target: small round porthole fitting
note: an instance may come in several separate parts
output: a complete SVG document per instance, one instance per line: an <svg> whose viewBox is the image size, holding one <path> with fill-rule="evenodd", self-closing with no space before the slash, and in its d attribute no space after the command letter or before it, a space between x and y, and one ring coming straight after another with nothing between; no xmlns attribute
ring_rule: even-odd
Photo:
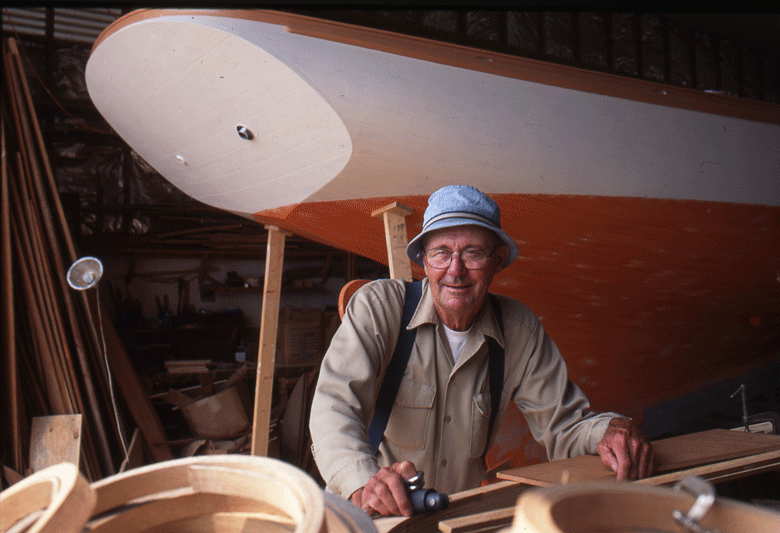
<svg viewBox="0 0 780 533"><path fill-rule="evenodd" d="M252 140L254 137L254 135L251 130L250 130L245 126L240 124L236 126L236 127L238 134L242 139L247 140Z"/></svg>

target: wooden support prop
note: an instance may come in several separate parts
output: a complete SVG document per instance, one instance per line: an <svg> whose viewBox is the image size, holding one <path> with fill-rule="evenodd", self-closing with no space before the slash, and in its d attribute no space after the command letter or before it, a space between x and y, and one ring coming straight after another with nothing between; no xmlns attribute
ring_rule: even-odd
<svg viewBox="0 0 780 533"><path fill-rule="evenodd" d="M266 456L268 452L269 429L274 375L277 332L284 252L285 237L292 235L274 226L266 226L268 237L265 266L264 290L263 295L254 408L251 454Z"/></svg>
<svg viewBox="0 0 780 533"><path fill-rule="evenodd" d="M403 279L407 281L412 281L411 264L406 252L406 247L408 243L408 237L405 217L414 212L412 208L398 202L394 202L373 212L372 216L383 219L384 223L390 273L390 277L394 279Z"/></svg>
<svg viewBox="0 0 780 533"><path fill-rule="evenodd" d="M73 415L56 415L33 418L31 432L30 459L30 467L34 473L54 465L64 462L72 463L78 465L80 455L82 432L82 414Z"/></svg>

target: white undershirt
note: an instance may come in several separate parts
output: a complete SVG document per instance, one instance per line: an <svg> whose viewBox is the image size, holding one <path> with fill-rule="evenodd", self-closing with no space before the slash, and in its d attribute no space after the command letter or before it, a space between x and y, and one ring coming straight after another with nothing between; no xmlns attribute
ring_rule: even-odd
<svg viewBox="0 0 780 533"><path fill-rule="evenodd" d="M469 331L456 331L447 327L442 324L444 328L454 360L456 363L465 344L468 337Z"/></svg>

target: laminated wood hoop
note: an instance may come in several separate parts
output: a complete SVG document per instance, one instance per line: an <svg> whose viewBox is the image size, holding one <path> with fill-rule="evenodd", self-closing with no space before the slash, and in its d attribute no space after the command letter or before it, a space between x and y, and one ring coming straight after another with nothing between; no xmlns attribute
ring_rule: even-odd
<svg viewBox="0 0 780 533"><path fill-rule="evenodd" d="M218 455L178 459L149 465L118 474L92 484L97 500L94 512L84 531L93 533L156 532L202 532L217 533L263 531L283 531L301 533L340 533L376 531L371 521L358 509L350 510L326 500L324 493L310 476L292 465L276 459L241 455Z"/></svg>
<svg viewBox="0 0 780 533"><path fill-rule="evenodd" d="M22 521L28 522L25 533L78 533L89 517L95 505L95 494L86 479L80 474L76 465L71 463L61 463L36 472L0 493L0 532L5 532Z"/></svg>
<svg viewBox="0 0 780 533"><path fill-rule="evenodd" d="M596 531L605 533L631 531L641 532L682 531L686 530L673 517L674 511L680 511L684 515L691 510L696 498L688 493L660 487L647 487L630 484L586 483L535 489L523 493L517 503L514 520L509 533L582 533ZM749 531L753 533L775 533L780 530L780 514L773 511L733 500L717 498L698 524L706 530L735 531Z"/></svg>

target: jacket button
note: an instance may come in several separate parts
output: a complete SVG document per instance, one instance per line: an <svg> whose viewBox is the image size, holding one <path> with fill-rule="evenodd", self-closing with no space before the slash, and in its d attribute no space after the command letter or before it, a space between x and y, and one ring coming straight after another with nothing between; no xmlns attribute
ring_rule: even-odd
<svg viewBox="0 0 780 533"><path fill-rule="evenodd" d="M443 459L440 464L441 464L441 467L446 467L447 465L447 460L445 459Z"/></svg>
<svg viewBox="0 0 780 533"><path fill-rule="evenodd" d="M452 417L450 415L446 415L444 418L444 422L446 423L450 423L452 421Z"/></svg>

